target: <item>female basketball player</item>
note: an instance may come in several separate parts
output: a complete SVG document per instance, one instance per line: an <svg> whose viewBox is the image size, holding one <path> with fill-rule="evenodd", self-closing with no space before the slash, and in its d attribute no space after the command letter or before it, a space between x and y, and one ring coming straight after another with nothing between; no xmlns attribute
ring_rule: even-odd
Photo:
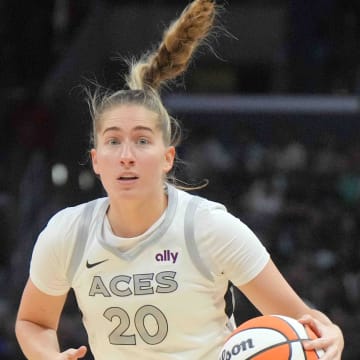
<svg viewBox="0 0 360 360"><path fill-rule="evenodd" d="M169 116L160 99L159 92L162 86L184 72L196 47L208 34L212 27L216 11L215 3L210 0L195 0L170 27L158 49L131 66L127 79L128 88L111 94L98 91L91 98L93 122L93 145L91 156L94 172L98 174L107 193L107 197L61 211L53 217L40 235L33 252L29 279L24 291L16 323L16 332L19 343L26 357L33 360L59 360L83 358L87 350L85 346L60 351L57 335L59 320L68 291L73 287L82 315L92 353L96 360L147 359L215 360L229 330L225 313L224 295L229 280L238 285L240 289L263 314L277 313L297 318L311 326L320 338L305 344L309 348L325 348L323 360L340 359L343 347L343 337L340 329L323 314L308 307L290 287L272 262L268 253L248 227L227 212L222 205L187 193L171 185L170 173L173 168L179 132L176 122Z"/></svg>

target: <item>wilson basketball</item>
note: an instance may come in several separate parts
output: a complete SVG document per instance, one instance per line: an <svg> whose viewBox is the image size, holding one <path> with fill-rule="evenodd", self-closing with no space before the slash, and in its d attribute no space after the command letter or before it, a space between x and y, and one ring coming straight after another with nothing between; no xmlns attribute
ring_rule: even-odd
<svg viewBox="0 0 360 360"><path fill-rule="evenodd" d="M265 315L250 319L239 326L229 337L222 348L219 356L219 360L245 360L249 359L254 360L312 360L319 359L324 352L323 351L305 350L302 345L302 340L314 339L318 336L307 326L303 325L295 319L289 317L277 315Z"/></svg>

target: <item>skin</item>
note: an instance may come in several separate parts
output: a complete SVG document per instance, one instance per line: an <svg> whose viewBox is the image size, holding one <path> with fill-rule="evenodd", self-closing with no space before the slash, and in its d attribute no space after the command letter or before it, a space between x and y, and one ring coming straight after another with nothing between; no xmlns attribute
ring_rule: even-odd
<svg viewBox="0 0 360 360"><path fill-rule="evenodd" d="M161 215L167 206L167 197L163 188L165 174L172 169L175 155L175 150L173 146L168 146L164 144L162 133L157 125L157 114L141 106L128 105L126 106L116 107L106 112L103 116L97 139L98 143L97 148L91 150L91 155L94 171L99 175L110 200L110 207L107 214L114 233L119 236L128 237L136 236L142 233L152 225ZM141 212L141 217L137 216Z"/></svg>
<svg viewBox="0 0 360 360"><path fill-rule="evenodd" d="M167 205L167 197L163 189L164 176L173 166L175 150L172 146L166 146L158 126L156 114L141 106L123 105L104 112L97 136L97 148L90 151L94 170L100 177L109 197L110 205L107 215L113 231L117 236L128 237L137 236L150 227L163 213ZM298 319L312 328L320 338L303 344L308 349L325 349L326 353L321 360L340 360L344 344L341 330L322 313L308 307L293 290L279 272L271 260L260 274L240 289L259 310L262 314L282 314ZM85 346L60 352L57 335L60 316L67 296L50 296L40 291L29 278L23 294L16 323L16 335L23 351L29 360L74 360L83 358L87 350Z"/></svg>

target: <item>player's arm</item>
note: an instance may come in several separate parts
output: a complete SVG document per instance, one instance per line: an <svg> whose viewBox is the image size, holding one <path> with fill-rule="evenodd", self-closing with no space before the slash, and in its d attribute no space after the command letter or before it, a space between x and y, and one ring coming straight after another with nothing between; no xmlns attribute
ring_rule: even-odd
<svg viewBox="0 0 360 360"><path fill-rule="evenodd" d="M60 354L57 332L60 318L67 295L55 296L51 296L44 293L37 288L29 278L24 290L18 312L15 328L17 338L23 352L27 359L32 360L47 360L51 359L56 360L74 360L84 357L87 347L83 346L77 349L69 349Z"/></svg>
<svg viewBox="0 0 360 360"><path fill-rule="evenodd" d="M343 336L339 327L331 322L327 316L321 312L310 308L295 292L284 278L270 259L264 269L252 280L246 284L238 287L244 294L262 314L280 314L298 319L302 322L310 325L320 338L312 341L308 343L309 348L325 349L326 353L322 360L340 359L344 344Z"/></svg>

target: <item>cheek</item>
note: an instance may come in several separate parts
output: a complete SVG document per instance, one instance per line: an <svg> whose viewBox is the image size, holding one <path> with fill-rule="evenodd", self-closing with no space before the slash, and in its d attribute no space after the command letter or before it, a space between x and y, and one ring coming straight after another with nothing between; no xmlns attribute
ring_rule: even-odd
<svg viewBox="0 0 360 360"><path fill-rule="evenodd" d="M146 169L146 171L149 175L154 177L158 177L158 174L161 178L163 175L166 167L166 163L163 156L158 154L152 154L154 155L141 159L143 160L138 159L138 162L139 168Z"/></svg>
<svg viewBox="0 0 360 360"><path fill-rule="evenodd" d="M113 168L113 164L111 162L111 158L101 151L94 151L94 153L92 153L92 163L94 171L97 175L100 175L107 172L108 169L112 169Z"/></svg>

